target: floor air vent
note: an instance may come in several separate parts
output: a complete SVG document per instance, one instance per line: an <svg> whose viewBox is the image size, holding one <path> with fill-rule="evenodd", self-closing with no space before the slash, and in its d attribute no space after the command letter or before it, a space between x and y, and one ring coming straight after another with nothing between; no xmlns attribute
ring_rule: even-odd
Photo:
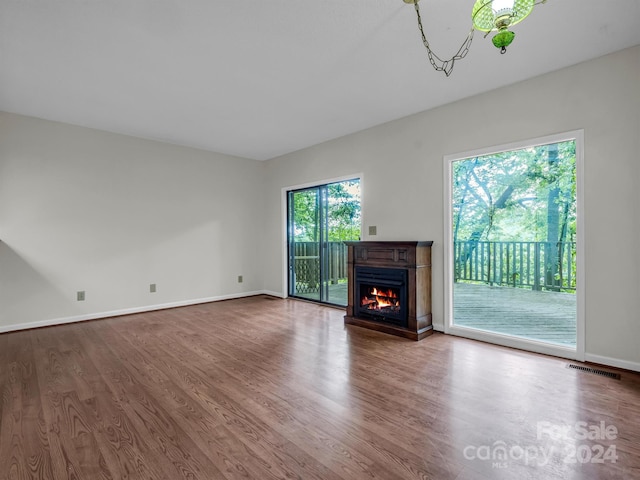
<svg viewBox="0 0 640 480"><path fill-rule="evenodd" d="M577 365L569 364L568 363L567 368L579 370L584 372L591 373L611 378L618 380L621 378L619 374L603 370L596 369L588 367L581 366Z"/></svg>

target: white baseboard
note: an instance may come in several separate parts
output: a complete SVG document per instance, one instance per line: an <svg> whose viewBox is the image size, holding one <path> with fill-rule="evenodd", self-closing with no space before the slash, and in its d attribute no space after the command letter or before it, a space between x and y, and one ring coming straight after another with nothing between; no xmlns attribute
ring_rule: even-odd
<svg viewBox="0 0 640 480"><path fill-rule="evenodd" d="M266 290L247 292L204 298L187 300L162 304L151 305L75 316L43 320L34 322L4 326L0 326L0 333L4 333L21 330L66 324L132 314L207 303L231 299L249 297L263 294L281 298L288 298L281 292L277 292ZM633 371L640 372L640 363L614 358L592 354L585 353L585 361L597 364ZM442 331L439 327L433 330Z"/></svg>
<svg viewBox="0 0 640 480"><path fill-rule="evenodd" d="M285 298L287 298L287 295L286 295L281 292L277 292L265 290L260 293L263 294L268 295L284 299Z"/></svg>
<svg viewBox="0 0 640 480"><path fill-rule="evenodd" d="M603 356L593 354L585 353L585 361L597 364L619 368L628 370L633 371L640 372L640 363Z"/></svg>
<svg viewBox="0 0 640 480"><path fill-rule="evenodd" d="M0 333L66 324L132 314L173 308L219 301L231 299L249 297L264 294L282 297L282 294L266 291L255 291L204 298L187 300L162 304L150 305L90 314L81 315L69 317L57 318L25 323L4 326L0 326Z"/></svg>

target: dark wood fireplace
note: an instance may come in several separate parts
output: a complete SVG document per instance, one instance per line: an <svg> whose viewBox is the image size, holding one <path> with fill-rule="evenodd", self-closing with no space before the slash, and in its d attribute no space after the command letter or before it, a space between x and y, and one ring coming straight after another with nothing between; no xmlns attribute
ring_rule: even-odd
<svg viewBox="0 0 640 480"><path fill-rule="evenodd" d="M431 300L431 241L413 242L367 242L345 242L348 246L348 305L344 319L345 323L417 340L432 334Z"/></svg>

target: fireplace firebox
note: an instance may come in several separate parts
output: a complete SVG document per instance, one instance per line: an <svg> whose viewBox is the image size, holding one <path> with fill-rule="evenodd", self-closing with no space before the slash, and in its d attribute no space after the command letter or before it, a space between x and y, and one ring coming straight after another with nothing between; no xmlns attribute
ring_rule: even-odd
<svg viewBox="0 0 640 480"><path fill-rule="evenodd" d="M354 304L356 316L407 328L407 301L408 277L406 269L394 269L374 267L355 267L355 288L356 296Z"/></svg>
<svg viewBox="0 0 640 480"><path fill-rule="evenodd" d="M365 242L346 242L348 249L348 303L344 320L346 324L354 325L408 338L415 340L419 340L433 333L431 313L431 247L433 242L428 241L416 242Z"/></svg>

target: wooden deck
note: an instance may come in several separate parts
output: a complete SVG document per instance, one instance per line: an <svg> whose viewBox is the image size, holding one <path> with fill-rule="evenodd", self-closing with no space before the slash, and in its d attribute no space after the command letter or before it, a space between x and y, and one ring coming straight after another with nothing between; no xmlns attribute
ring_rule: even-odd
<svg viewBox="0 0 640 480"><path fill-rule="evenodd" d="M457 283L454 288L454 323L457 325L548 342L575 347L576 343L576 296L572 294L505 287Z"/></svg>
<svg viewBox="0 0 640 480"><path fill-rule="evenodd" d="M348 302L347 301L348 286L345 282L340 284L335 284L329 285L328 294L328 303L341 306L346 306ZM318 301L319 297L319 293L299 293L295 296L302 298L315 301Z"/></svg>

